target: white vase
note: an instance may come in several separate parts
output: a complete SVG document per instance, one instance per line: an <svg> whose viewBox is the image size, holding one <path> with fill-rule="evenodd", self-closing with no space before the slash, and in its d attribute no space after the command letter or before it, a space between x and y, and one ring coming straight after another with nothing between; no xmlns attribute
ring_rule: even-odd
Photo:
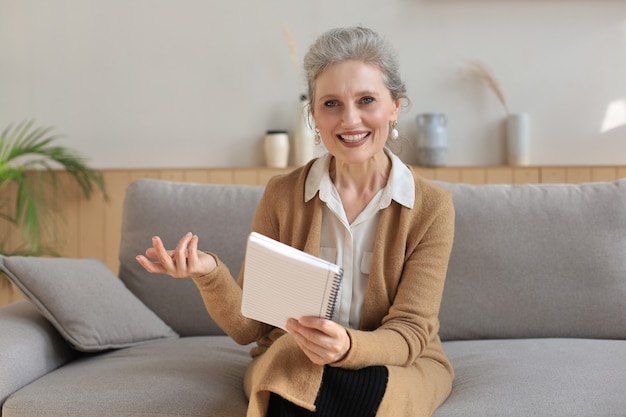
<svg viewBox="0 0 626 417"><path fill-rule="evenodd" d="M301 95L298 105L297 119L293 136L294 166L301 166L305 164L314 157L315 139L315 133L309 123L308 108L307 109L308 101L307 96Z"/></svg>
<svg viewBox="0 0 626 417"><path fill-rule="evenodd" d="M266 133L264 140L264 148L266 163L268 167L277 168L284 168L288 166L289 148L289 139L286 131L278 130L271 130Z"/></svg>
<svg viewBox="0 0 626 417"><path fill-rule="evenodd" d="M508 116L506 120L506 135L507 161L508 165L517 166L524 166L529 165L530 161L529 154L530 128L530 122L528 113L515 113Z"/></svg>

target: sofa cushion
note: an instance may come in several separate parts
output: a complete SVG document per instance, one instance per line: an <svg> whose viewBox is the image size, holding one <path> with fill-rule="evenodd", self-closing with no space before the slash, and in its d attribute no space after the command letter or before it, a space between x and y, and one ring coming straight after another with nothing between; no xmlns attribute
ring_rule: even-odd
<svg viewBox="0 0 626 417"><path fill-rule="evenodd" d="M68 345L48 320L44 318L34 305L29 300L21 300L0 308L0 405L11 394L20 388L75 358L79 353Z"/></svg>
<svg viewBox="0 0 626 417"><path fill-rule="evenodd" d="M451 395L432 417L465 417L470 416L491 417L544 416L557 417L624 416L626 412L626 350L624 341L581 339L547 339L462 341L444 342L444 348L451 361L456 373Z"/></svg>
<svg viewBox="0 0 626 417"><path fill-rule="evenodd" d="M82 351L97 351L132 346L164 338L179 336L139 300L124 285L103 263L95 259L46 258L14 256L8 257L1 256L0 267L10 279L35 305L65 339L76 349Z"/></svg>
<svg viewBox="0 0 626 417"><path fill-rule="evenodd" d="M441 335L444 340L490 338L555 337L626 338L626 217L626 179L613 182L580 184L538 185L479 185L438 183L452 192L456 211L456 231L440 313Z"/></svg>
<svg viewBox="0 0 626 417"><path fill-rule="evenodd" d="M86 356L48 374L11 395L3 405L2 417L40 417L137 416L146 417L175 416L240 417L246 414L247 402L243 390L243 375L250 358L247 347L238 345L226 336L209 336L172 339L116 351Z"/></svg>
<svg viewBox="0 0 626 417"><path fill-rule="evenodd" d="M189 231L199 236L199 249L215 252L230 269L234 277L238 275L245 251L246 238L250 231L253 216L264 188L257 186L200 184L141 179L134 182L127 188L124 207L120 253L120 277L132 292L182 336L224 334L208 314L195 284L189 279L173 279L167 276L148 273L138 263L135 258L137 254L143 254L151 244L151 238L156 235L162 238L167 248L174 248L181 237Z"/></svg>

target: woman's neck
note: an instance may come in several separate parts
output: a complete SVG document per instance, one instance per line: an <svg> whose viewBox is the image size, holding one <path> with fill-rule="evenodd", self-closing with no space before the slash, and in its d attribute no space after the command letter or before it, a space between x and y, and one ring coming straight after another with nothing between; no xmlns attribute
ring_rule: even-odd
<svg viewBox="0 0 626 417"><path fill-rule="evenodd" d="M361 163L355 164L351 164L340 161L333 157L330 164L330 176L336 188L341 192L342 190L359 195L373 195L385 186L387 182L391 168L391 160L383 150L372 158Z"/></svg>

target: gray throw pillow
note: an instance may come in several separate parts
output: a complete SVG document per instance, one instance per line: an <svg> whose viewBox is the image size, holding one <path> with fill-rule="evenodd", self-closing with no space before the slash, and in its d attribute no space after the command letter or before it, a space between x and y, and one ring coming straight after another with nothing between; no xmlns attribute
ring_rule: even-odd
<svg viewBox="0 0 626 417"><path fill-rule="evenodd" d="M2 256L0 260L0 268L17 287L35 304L42 314L77 351L92 352L127 347L165 338L179 337L176 333L126 288L122 282L102 263L95 259L44 258L37 257Z"/></svg>

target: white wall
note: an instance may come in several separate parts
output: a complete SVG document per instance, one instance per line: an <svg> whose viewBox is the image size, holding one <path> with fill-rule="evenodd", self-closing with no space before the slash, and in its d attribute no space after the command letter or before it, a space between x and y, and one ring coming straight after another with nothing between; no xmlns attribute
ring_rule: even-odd
<svg viewBox="0 0 626 417"><path fill-rule="evenodd" d="M449 120L449 165L503 164L504 110L486 89L463 79L461 70L468 59L480 59L496 73L512 110L530 112L532 125L531 164L626 164L626 1L597 0L384 0L0 0L0 126L30 117L66 135L62 142L88 156L94 168L243 166L262 165L261 138L267 129L292 128L299 94L304 91L303 78L293 65L281 24L283 19L291 30L301 59L306 49L319 33L331 27L363 24L382 32L397 48L412 104L401 113L400 130L407 140L400 155L406 162L414 163L415 116L421 112L445 111ZM613 116L609 130L603 124L610 106Z"/></svg>

